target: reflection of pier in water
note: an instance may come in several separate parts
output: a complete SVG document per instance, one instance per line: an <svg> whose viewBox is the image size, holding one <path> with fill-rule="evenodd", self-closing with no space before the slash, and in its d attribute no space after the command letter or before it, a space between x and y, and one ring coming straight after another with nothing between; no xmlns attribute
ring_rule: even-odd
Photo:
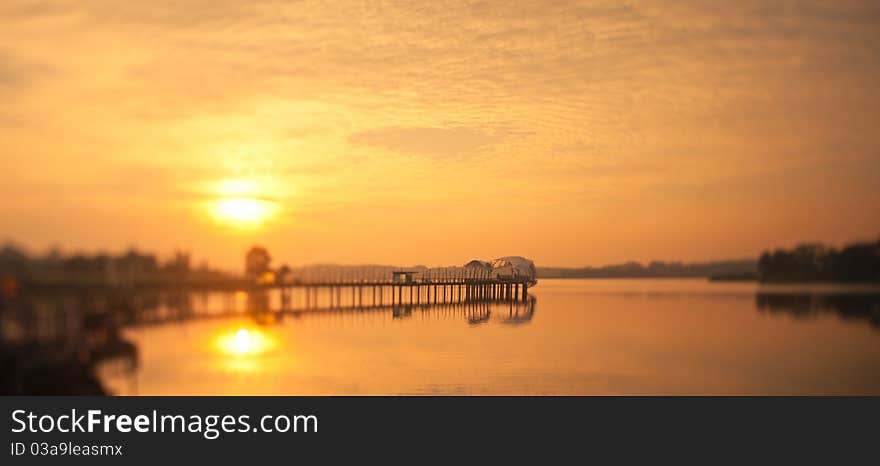
<svg viewBox="0 0 880 466"><path fill-rule="evenodd" d="M176 292L158 291L159 298L145 300L160 303L152 306L139 306L133 303L144 300L135 296L129 297L126 304L116 307L124 309L124 325L146 325L199 318L219 318L250 313L260 324L291 316L301 316L313 313L368 312L384 310L399 318L411 315L414 310L444 312L451 309L460 310L468 314L467 321L477 323L487 321L492 309L506 309L507 318L500 317L504 312L499 311L498 321L513 322L528 322L533 314L535 301L527 292L530 282L524 279L502 279L463 275L415 278L408 272L395 272L393 280L364 280L256 285L243 288L195 288Z"/></svg>
<svg viewBox="0 0 880 466"><path fill-rule="evenodd" d="M393 305L354 306L331 308L322 308L275 312L269 310L269 314L299 318L317 315L340 315L383 314L390 315L395 319L404 319L418 316L423 318L440 319L461 319L470 324L480 324L488 322L492 319L500 323L526 323L531 321L535 313L536 299L530 295L525 301L517 301L477 300L469 302L409 305ZM256 316L260 315L259 311Z"/></svg>
<svg viewBox="0 0 880 466"><path fill-rule="evenodd" d="M536 299L514 284L486 282L477 287L462 280L453 284L361 284L357 286L322 285L318 286L252 287L243 290L141 289L65 289L35 292L23 292L17 298L0 300L0 348L6 356L13 355L11 367L4 360L4 375L16 379L3 388L14 393L42 393L33 384L44 387L47 393L100 393L88 372L111 372L117 375L133 374L138 368L138 349L123 337L122 328L179 323L192 320L246 317L261 325L321 315L331 316L382 315L393 318L458 319L467 324L476 325L491 322L517 324L530 322L534 315ZM77 374L48 378L47 374L74 367L79 368ZM83 381L80 388L64 388L65 380L76 379Z"/></svg>
<svg viewBox="0 0 880 466"><path fill-rule="evenodd" d="M490 280L474 282L462 280L453 282L426 282L325 284L259 287L225 290L179 288L175 289L127 289L123 288L65 289L29 293L25 291L20 296L0 302L0 339L3 343L30 342L80 344L98 333L107 346L123 348L115 339L121 327L158 324L198 319L251 315L262 318L269 314L278 317L316 313L387 310L399 317L411 314L413 310L446 309L464 309L473 316L468 319L479 323L481 314L488 314L491 307L508 310L508 322L528 321L534 311L535 297L526 294L527 283Z"/></svg>
<svg viewBox="0 0 880 466"><path fill-rule="evenodd" d="M270 292L258 292L219 297L214 293L212 297L196 292L189 302L183 303L177 298L177 306L159 306L137 310L131 309L126 315L126 326L140 326L159 325L190 320L244 317L253 318L257 324L271 324L288 318L297 319L318 316L337 316L373 314L384 314L396 319L404 319L416 316L436 318L459 318L471 324L485 323L492 319L500 323L525 323L530 321L535 314L536 298L528 295L525 300L474 299L467 301L460 301L432 303L393 303L379 300L362 304L356 300L348 303L326 302L306 307L276 306Z"/></svg>

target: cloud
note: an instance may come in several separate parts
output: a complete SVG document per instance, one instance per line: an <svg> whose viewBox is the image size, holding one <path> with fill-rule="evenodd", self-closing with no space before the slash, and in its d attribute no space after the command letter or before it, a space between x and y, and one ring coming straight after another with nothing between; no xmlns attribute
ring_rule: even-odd
<svg viewBox="0 0 880 466"><path fill-rule="evenodd" d="M5 89L10 90L19 90L33 83L37 78L50 72L50 68L45 65L36 63L26 60L20 59L10 54L0 50L0 91Z"/></svg>
<svg viewBox="0 0 880 466"><path fill-rule="evenodd" d="M464 127L443 128L435 127L387 127L364 131L352 135L349 140L352 144L369 146L409 155L444 156L463 156L474 155L498 140L498 137L492 136L476 129Z"/></svg>

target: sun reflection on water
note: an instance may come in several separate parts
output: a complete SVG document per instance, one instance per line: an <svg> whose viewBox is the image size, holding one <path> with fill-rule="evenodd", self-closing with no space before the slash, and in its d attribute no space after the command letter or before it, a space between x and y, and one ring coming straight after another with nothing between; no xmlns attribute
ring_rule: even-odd
<svg viewBox="0 0 880 466"><path fill-rule="evenodd" d="M234 331L221 334L217 340L217 346L222 353L240 358L260 355L269 351L275 347L275 340L264 332L258 329L241 327Z"/></svg>

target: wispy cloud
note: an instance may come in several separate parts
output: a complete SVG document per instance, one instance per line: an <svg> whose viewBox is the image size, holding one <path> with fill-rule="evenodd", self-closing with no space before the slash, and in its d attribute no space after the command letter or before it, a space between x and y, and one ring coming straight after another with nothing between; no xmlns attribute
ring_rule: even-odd
<svg viewBox="0 0 880 466"><path fill-rule="evenodd" d="M354 144L365 145L401 153L406 155L455 156L459 157L474 155L498 139L477 130L463 127L445 128L428 127L424 128L404 128L390 127L366 130L352 135L349 140Z"/></svg>
<svg viewBox="0 0 880 466"><path fill-rule="evenodd" d="M48 66L16 57L0 49L0 92L4 91L9 92L14 91L19 92L23 92L25 87L31 85L40 77L48 74L52 71Z"/></svg>

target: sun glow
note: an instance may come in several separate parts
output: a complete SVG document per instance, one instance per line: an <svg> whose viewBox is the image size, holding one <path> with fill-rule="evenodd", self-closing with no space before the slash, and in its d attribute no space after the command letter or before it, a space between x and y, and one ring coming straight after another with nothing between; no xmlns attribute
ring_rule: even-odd
<svg viewBox="0 0 880 466"><path fill-rule="evenodd" d="M277 208L276 204L270 201L255 198L241 197L234 197L232 198L224 198L216 200L211 207L212 214L217 221L242 227L259 225L273 216L277 212Z"/></svg>
<svg viewBox="0 0 880 466"><path fill-rule="evenodd" d="M276 215L280 209L279 204L269 197L269 193L274 192L269 188L270 182L251 179L226 179L211 184L209 189L216 195L215 199L209 203L208 208L211 215L217 223L241 229L250 229L261 225Z"/></svg>

